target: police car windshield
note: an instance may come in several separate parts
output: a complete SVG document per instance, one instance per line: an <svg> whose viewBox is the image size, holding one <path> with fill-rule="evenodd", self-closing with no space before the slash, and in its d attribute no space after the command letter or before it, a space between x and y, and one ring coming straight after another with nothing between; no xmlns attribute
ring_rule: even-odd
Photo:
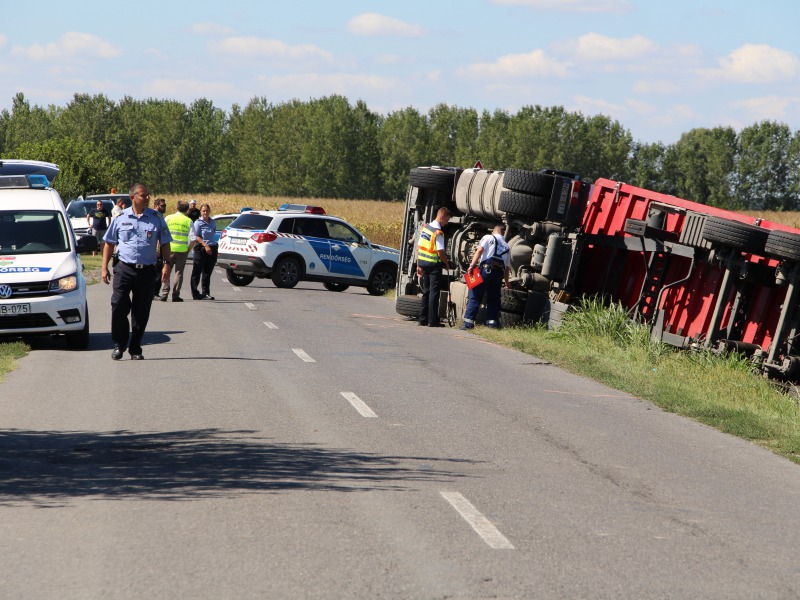
<svg viewBox="0 0 800 600"><path fill-rule="evenodd" d="M228 227L232 229L238 229L257 230L262 231L267 230L273 219L272 216L256 214L242 214L236 218Z"/></svg>
<svg viewBox="0 0 800 600"><path fill-rule="evenodd" d="M97 201L95 200L90 201L87 200L83 201L72 201L67 208L67 213L70 218L85 218L90 211L95 209ZM111 210L114 204L110 201L103 201L104 209Z"/></svg>
<svg viewBox="0 0 800 600"><path fill-rule="evenodd" d="M55 211L42 211L20 210L18 211L0 211L0 253L13 253L17 255L67 252L70 248L67 230L59 212Z"/></svg>

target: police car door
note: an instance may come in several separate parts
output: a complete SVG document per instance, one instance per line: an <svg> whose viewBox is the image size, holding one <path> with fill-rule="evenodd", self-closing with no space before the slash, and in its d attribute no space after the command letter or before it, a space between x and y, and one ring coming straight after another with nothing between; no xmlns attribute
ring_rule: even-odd
<svg viewBox="0 0 800 600"><path fill-rule="evenodd" d="M364 244L364 238L358 232L342 222L330 220L325 220L331 245L331 262L330 271L333 276L354 279L366 279L370 271L371 261L371 248Z"/></svg>
<svg viewBox="0 0 800 600"><path fill-rule="evenodd" d="M306 264L306 273L316 275L328 275L330 270L330 243L325 225L321 218L299 217L294 220L294 233L302 238L302 243L298 243L296 247L303 257Z"/></svg>

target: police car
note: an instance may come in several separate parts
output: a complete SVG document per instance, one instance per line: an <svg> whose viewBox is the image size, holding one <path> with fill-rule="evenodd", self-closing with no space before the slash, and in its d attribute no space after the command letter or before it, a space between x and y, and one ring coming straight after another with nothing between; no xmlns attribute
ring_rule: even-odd
<svg viewBox="0 0 800 600"><path fill-rule="evenodd" d="M285 204L276 211L247 211L241 214L222 232L219 244L217 265L225 269L230 283L239 286L249 285L255 278L271 278L275 286L282 288L292 288L302 280L321 282L331 291L342 291L351 286L365 287L371 295L380 295L394 288L399 258L399 250L374 244L344 220L327 214L321 207L303 205Z"/></svg>
<svg viewBox="0 0 800 600"><path fill-rule="evenodd" d="M84 236L77 240L70 226L62 199L49 184L59 172L58 165L36 161L0 160L0 335L64 334L69 348L86 349L89 343L89 317L86 293L86 283L78 253L97 250L97 240L92 236Z"/></svg>

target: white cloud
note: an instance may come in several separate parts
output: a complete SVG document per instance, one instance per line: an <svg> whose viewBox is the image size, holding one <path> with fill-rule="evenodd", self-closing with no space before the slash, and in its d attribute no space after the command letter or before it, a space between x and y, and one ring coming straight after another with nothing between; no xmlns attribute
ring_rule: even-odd
<svg viewBox="0 0 800 600"><path fill-rule="evenodd" d="M589 33L579 37L576 47L576 55L583 60L592 61L637 60L656 51L656 44L644 36L638 35L628 38L614 38L595 33Z"/></svg>
<svg viewBox="0 0 800 600"><path fill-rule="evenodd" d="M38 61L46 61L79 57L107 59L118 57L121 53L118 47L105 40L94 35L76 32L68 32L63 35L60 40L43 45L37 44L28 47L16 46L12 47L12 55Z"/></svg>
<svg viewBox="0 0 800 600"><path fill-rule="evenodd" d="M572 12L603 13L622 13L631 11L633 6L630 0L491 0L491 4L515 6L525 6L541 10L546 10Z"/></svg>
<svg viewBox="0 0 800 600"><path fill-rule="evenodd" d="M755 121L769 120L774 121L781 121L786 120L790 111L795 113L800 106L800 98L796 97L768 96L741 100L733 103L733 107L740 110L746 114L750 120Z"/></svg>
<svg viewBox="0 0 800 600"><path fill-rule="evenodd" d="M385 36L408 37L419 37L425 34L424 29L418 25L413 25L400 20L376 13L365 13L352 18L347 24L347 30L354 35L363 36Z"/></svg>
<svg viewBox="0 0 800 600"><path fill-rule="evenodd" d="M143 90L146 95L161 98L178 99L190 102L197 98L210 98L231 96L235 94L237 87L229 83L204 81L189 79L155 79L143 85Z"/></svg>
<svg viewBox="0 0 800 600"><path fill-rule="evenodd" d="M402 85L400 81L379 76L341 73L307 73L281 76L263 76L257 78L259 82L266 84L271 92L282 91L289 97L314 96L326 95L334 93L346 96L352 100L374 92L385 93L397 88Z"/></svg>
<svg viewBox="0 0 800 600"><path fill-rule="evenodd" d="M719 68L699 70L700 75L737 83L777 83L796 79L800 73L800 60L796 54L761 44L746 44L734 50L731 54L719 60Z"/></svg>
<svg viewBox="0 0 800 600"><path fill-rule="evenodd" d="M189 31L194 34L208 36L226 36L234 34L235 30L229 27L214 23L194 23L189 27Z"/></svg>
<svg viewBox="0 0 800 600"><path fill-rule="evenodd" d="M473 77L555 77L559 78L566 77L570 65L556 60L547 56L543 50L539 49L523 54L511 54L500 57L494 63L475 63L459 70L462 75Z"/></svg>
<svg viewBox="0 0 800 600"><path fill-rule="evenodd" d="M304 44L291 46L281 41L254 37L230 37L210 44L212 51L225 55L238 58L297 60L315 59L333 63L333 56L328 52L314 45Z"/></svg>

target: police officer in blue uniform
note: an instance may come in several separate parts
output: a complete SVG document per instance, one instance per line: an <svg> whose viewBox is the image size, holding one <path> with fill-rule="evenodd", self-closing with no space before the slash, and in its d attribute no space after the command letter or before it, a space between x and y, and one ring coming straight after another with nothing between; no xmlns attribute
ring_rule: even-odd
<svg viewBox="0 0 800 600"><path fill-rule="evenodd" d="M479 308L485 295L487 300L487 317L486 324L489 328L500 329L500 323L499 318L501 305L502 285L509 287L510 259L509 247L503 236L505 232L503 225L496 225L491 234L484 236L477 247L469 268L473 268L479 264L483 281L475 287L470 290L461 330L473 329Z"/></svg>
<svg viewBox="0 0 800 600"><path fill-rule="evenodd" d="M130 190L132 206L124 210L121 215L113 220L104 238L105 242L101 274L103 282L107 284L111 282L108 264L116 246L118 261L114 267L111 303L112 307L111 337L114 343L114 349L111 356L113 360L120 360L127 348L133 361L143 359L141 342L149 317L153 296L153 281L156 274L157 246L160 242L163 265L161 276L163 282L169 275L170 243L172 238L163 216L149 206L150 197L148 187L137 182ZM128 319L129 313L131 317L130 325Z"/></svg>

